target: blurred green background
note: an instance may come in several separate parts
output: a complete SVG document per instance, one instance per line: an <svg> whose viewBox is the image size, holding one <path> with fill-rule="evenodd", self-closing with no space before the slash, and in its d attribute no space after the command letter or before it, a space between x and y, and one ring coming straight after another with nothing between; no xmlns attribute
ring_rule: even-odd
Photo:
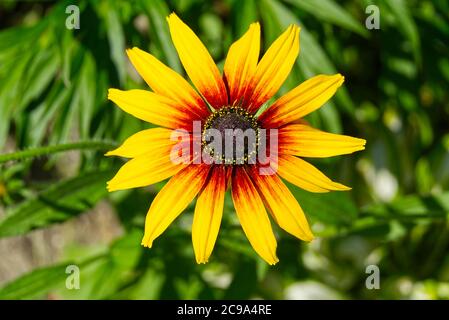
<svg viewBox="0 0 449 320"><path fill-rule="evenodd" d="M333 298L338 299L445 299L449 298L449 131L449 5L448 1L362 0L248 0L204 1L196 0L76 1L80 11L80 30L68 30L65 25L69 1L20 2L1 0L0 8L0 299L44 298L49 299L172 299L264 298L275 299ZM328 131L361 137L367 139L367 150L355 154L312 162L333 179L354 188L346 193L311 194L290 186L312 224L318 240L306 245L277 228L279 263L273 267L266 265L250 247L235 217L232 202L227 194L223 223L213 255L207 265L196 265L190 235L193 205L156 241L153 250L140 247L145 213L161 184L135 190L107 193L105 185L124 160L104 158L103 153L148 125L122 112L106 99L108 88L147 88L127 60L125 49L134 46L147 50L180 73L184 73L172 44L165 18L173 10L200 36L221 68L229 45L244 33L251 22L261 21L264 50L291 23L301 24L301 51L293 70L279 94L283 93L316 74L342 73L347 80L330 103L306 118L315 126ZM81 269L80 290L66 289L66 266L76 264ZM380 268L380 290L370 290L365 287L366 267L373 264ZM365 26L368 5L376 5L380 14L380 29L368 30Z"/></svg>

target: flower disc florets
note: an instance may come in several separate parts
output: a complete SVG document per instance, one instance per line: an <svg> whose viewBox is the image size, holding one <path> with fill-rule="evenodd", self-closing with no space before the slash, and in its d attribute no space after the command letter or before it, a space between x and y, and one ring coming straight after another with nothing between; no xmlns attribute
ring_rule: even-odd
<svg viewBox="0 0 449 320"><path fill-rule="evenodd" d="M202 135L202 143L203 151L210 155L216 161L230 165L235 165L253 163L252 161L255 160L260 137L259 132L259 126L255 117L244 109L236 106L225 106L214 112L208 117L203 128Z"/></svg>

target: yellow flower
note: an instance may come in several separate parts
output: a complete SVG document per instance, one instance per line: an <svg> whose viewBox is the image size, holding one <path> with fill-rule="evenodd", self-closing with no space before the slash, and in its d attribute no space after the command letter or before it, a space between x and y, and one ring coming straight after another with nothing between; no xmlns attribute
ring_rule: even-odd
<svg viewBox="0 0 449 320"><path fill-rule="evenodd" d="M182 212L197 196L192 229L192 239L197 263L206 263L211 255L221 223L225 193L229 185L237 215L244 232L255 251L271 266L277 262L276 250L277 245L266 209L281 228L303 241L311 241L313 236L306 218L300 206L281 178L311 192L326 192L334 190L350 190L346 186L332 181L316 168L299 157L329 157L364 150L365 140L351 137L323 132L307 125L300 118L317 109L330 99L345 79L340 75L319 75L306 81L278 99L256 118L255 114L279 89L288 75L299 52L299 27L292 25L271 45L259 62L260 40L260 27L258 23L251 24L248 31L230 47L222 75L205 47L192 30L172 13L167 19L172 39L181 61L196 90L182 77L151 55L137 48L127 50L127 54L136 69L153 91L109 89L108 98L131 115L161 127L141 131L127 139L123 145L106 154L131 158L108 184L108 190L113 191L150 185L168 178L170 179L154 199L147 214L142 245L149 247ZM249 163L250 152L245 148L244 159L236 163L236 154L222 156L223 163L195 163L196 154L190 153L186 162L174 163L170 156L173 148L178 142L171 139L172 129L181 129L188 133L192 133L194 121L202 121L202 152L214 156L214 152L205 151L204 134L206 128L217 129L221 134L226 129L255 129L258 134L264 129L273 129L276 135L267 139L277 140L276 161L273 166L277 174L262 174L260 162Z"/></svg>

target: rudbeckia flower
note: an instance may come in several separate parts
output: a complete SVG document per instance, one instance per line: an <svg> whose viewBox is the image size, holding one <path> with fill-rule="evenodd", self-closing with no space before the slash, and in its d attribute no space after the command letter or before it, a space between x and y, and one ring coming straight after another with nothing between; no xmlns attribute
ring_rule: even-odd
<svg viewBox="0 0 449 320"><path fill-rule="evenodd" d="M229 48L222 75L208 51L194 32L175 15L167 17L172 39L181 61L196 90L181 76L150 54L135 47L126 51L135 68L153 91L109 89L108 98L126 112L159 127L141 131L128 138L120 147L105 154L131 158L108 183L108 190L112 191L145 186L170 178L154 199L147 214L142 245L149 247L184 210L196 198L192 230L192 240L197 263L207 263L218 235L223 212L225 192L230 188L235 210L244 232L255 251L271 266L278 262L276 251L277 244L267 212L283 230L304 241L311 241L314 237L302 209L282 179L311 192L343 191L349 188L328 178L315 167L299 157L328 157L351 153L364 149L365 140L321 131L311 127L300 119L318 108L331 98L345 79L340 75L318 75L306 81L279 98L263 112L258 111L280 88L293 66L299 52L299 26L292 25L274 41L259 61L260 27L258 23L251 24L248 31ZM226 135L226 130L251 129L258 133L270 129L269 139L276 140L275 160L269 166L271 173L263 172L260 161L249 161L253 153L246 147L241 149L240 158L234 153L219 154L219 162L194 161L199 152L192 151L186 155L187 161L175 162L171 156L179 141L172 138L173 130L180 130L190 137L196 121L201 123L200 152L216 158L217 154L210 150L204 136L207 128ZM195 142L195 136L182 141ZM260 143L256 140L256 151Z"/></svg>

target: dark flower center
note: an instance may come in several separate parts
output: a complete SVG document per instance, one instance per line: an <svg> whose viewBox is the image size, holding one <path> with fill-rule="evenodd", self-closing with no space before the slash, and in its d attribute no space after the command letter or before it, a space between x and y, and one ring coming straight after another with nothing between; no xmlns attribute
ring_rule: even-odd
<svg viewBox="0 0 449 320"><path fill-rule="evenodd" d="M259 141L259 128L255 117L242 108L230 106L226 106L212 113L206 121L202 135L202 142L203 150L213 158L217 162L227 164L245 164L251 162L255 159L257 153L257 149Z"/></svg>

